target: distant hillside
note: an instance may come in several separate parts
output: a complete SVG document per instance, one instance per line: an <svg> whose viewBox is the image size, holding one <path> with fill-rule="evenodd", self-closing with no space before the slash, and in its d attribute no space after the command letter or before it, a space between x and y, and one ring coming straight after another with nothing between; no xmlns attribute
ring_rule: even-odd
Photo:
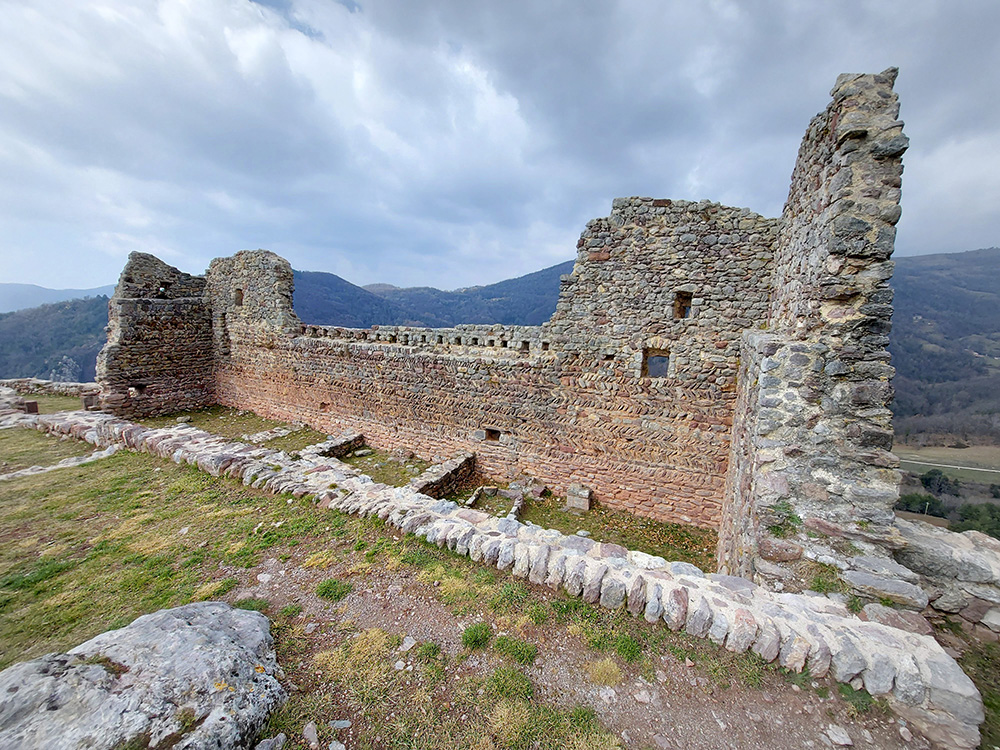
<svg viewBox="0 0 1000 750"><path fill-rule="evenodd" d="M572 272L574 261L569 261L520 277L485 286L449 291L443 291L428 287L400 288L383 284L369 285L366 289L404 309L411 318L432 326L451 326L461 323L497 323L509 325L538 325L548 320L554 311L558 297L560 276Z"/></svg>
<svg viewBox="0 0 1000 750"><path fill-rule="evenodd" d="M115 286L111 285L90 289L51 289L31 284L9 283L0 283L0 313L15 311L66 300L90 297L109 296L113 293Z"/></svg>
<svg viewBox="0 0 1000 750"><path fill-rule="evenodd" d="M294 290L293 303L296 313L303 322L312 324L364 328L377 324L388 325L405 325L409 318L403 310L389 301L330 273L294 271Z"/></svg>
<svg viewBox="0 0 1000 750"><path fill-rule="evenodd" d="M1000 440L1000 247L968 252L897 258L892 284L895 290L895 309L890 347L897 372L894 409L897 433L904 436L909 432L949 433L958 436L988 436Z"/></svg>
<svg viewBox="0 0 1000 750"><path fill-rule="evenodd" d="M54 303L15 312L0 314L0 377L38 377L57 380L91 381L95 378L96 357L106 338L108 297L100 296Z"/></svg>

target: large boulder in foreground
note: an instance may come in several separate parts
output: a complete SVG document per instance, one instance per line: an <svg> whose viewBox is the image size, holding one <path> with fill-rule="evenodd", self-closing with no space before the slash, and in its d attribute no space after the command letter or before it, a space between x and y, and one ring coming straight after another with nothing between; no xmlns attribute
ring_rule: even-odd
<svg viewBox="0 0 1000 750"><path fill-rule="evenodd" d="M50 654L0 671L0 747L27 750L109 749L121 746L224 749L245 747L252 742L273 711L288 697L276 678L280 674L266 617L258 613L235 609L224 603L208 602L187 605L142 616L123 629L105 632L64 654Z"/></svg>

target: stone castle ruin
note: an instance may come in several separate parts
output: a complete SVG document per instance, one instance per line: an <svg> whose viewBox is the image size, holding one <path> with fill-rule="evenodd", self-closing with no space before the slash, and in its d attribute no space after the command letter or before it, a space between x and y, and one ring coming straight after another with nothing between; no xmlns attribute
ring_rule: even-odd
<svg viewBox="0 0 1000 750"><path fill-rule="evenodd" d="M891 546L897 533L892 525L898 480L888 405L892 397L888 344L894 226L900 215L901 156L906 148L891 69L878 75L841 75L828 108L812 121L800 149L784 214L777 219L713 203L633 198L615 200L610 217L590 221L581 237L573 274L563 277L556 311L548 322L536 327L481 325L436 329L380 326L362 330L302 325L292 309L292 273L288 262L267 251L247 251L213 261L204 278L184 274L149 255L132 254L110 304L110 336L97 364L104 408L124 417L154 415L218 403L331 431L351 427L380 448L409 447L426 456L473 451L481 472L506 479L525 474L543 479L556 493L581 486L603 505L653 518L720 529L719 568L745 576L782 574L779 566L801 557L803 546L777 538L767 530L793 517L820 535L858 537Z"/></svg>
<svg viewBox="0 0 1000 750"><path fill-rule="evenodd" d="M905 139L891 69L879 74L839 76L828 108L812 120L800 148L784 213L777 219L713 203L633 198L615 200L609 217L590 221L581 237L573 274L563 277L556 312L542 326L466 325L448 329L384 326L363 330L301 324L292 309L293 275L288 262L268 251L245 251L213 261L204 277L187 275L147 254L132 253L110 303L109 338L97 361L101 414L23 415L24 424L106 445L144 450L266 488L313 496L322 506L368 514L511 574L714 641L732 651L752 651L793 671L810 670L888 697L894 709L945 748L975 748L984 707L975 686L931 635L926 617L956 616L963 628L994 642L1000 632L1000 543L975 532L955 534L893 519L900 477L892 449L892 369L887 349L892 310L890 281ZM535 476L557 493L654 518L718 529L718 574L707 575L693 567L436 500L425 486L396 489L340 474L332 443L363 440L379 448L411 450L440 464L466 467L472 454L480 473L504 479ZM295 457L234 444L199 431L149 428L121 420L199 408L218 403L340 435ZM834 571L847 590L870 602L858 618L833 594L796 596L810 567Z"/></svg>

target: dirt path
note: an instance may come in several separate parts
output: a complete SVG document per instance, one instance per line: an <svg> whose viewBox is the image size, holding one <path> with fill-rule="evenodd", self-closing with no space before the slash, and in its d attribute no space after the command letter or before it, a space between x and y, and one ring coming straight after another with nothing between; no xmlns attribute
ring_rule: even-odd
<svg viewBox="0 0 1000 750"><path fill-rule="evenodd" d="M459 618L439 597L439 587L420 581L414 571L373 569L351 576L351 561L321 571L303 567L295 552L285 563L273 557L252 570L226 568L225 573L237 577L242 584L226 598L260 597L269 600L273 611L292 604L303 607L297 626L306 642L305 651L315 653L341 645L352 631L379 628L399 636L437 643L448 657L444 688L435 693L435 700L449 702L448 684L463 677L486 674L504 661L490 650L468 654L461 644L462 629L475 622L489 622L497 634L509 632L538 645L538 658L524 670L543 700L568 709L579 705L590 707L626 748L667 750L836 748L831 739L840 727L857 748L929 748L922 738L912 739L900 720L877 708L859 716L837 693L836 686L826 680L796 685L777 673L765 669L760 687L746 687L731 674L731 679L707 674L704 669L669 653L657 654L645 668L615 660L623 674L617 686L598 686L588 679L587 666L608 656L591 649L571 628L555 623L514 625L510 617L499 617L484 605ZM380 746L369 742L378 728L369 725L359 707L344 704L335 716L314 716L317 724L348 718L353 726L337 734L348 749ZM317 581L332 575L353 581L354 591L333 608L314 594ZM306 658L297 666L284 664L292 683L309 681L310 662ZM531 587L534 594L546 600L554 598L547 590ZM404 653L405 669L413 666Z"/></svg>

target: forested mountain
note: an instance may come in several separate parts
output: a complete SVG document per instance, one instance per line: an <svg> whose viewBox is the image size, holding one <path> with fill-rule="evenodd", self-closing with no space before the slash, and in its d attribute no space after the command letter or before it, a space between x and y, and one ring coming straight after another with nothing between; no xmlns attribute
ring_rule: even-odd
<svg viewBox="0 0 1000 750"><path fill-rule="evenodd" d="M893 328L890 347L897 372L894 410L897 433L918 432L948 433L960 436L987 435L1000 440L1000 247L967 252L898 258L893 283L895 290Z"/></svg>
<svg viewBox="0 0 1000 750"><path fill-rule="evenodd" d="M423 325L446 327L462 323L478 324L499 323L509 325L538 325L548 320L554 311L558 297L560 276L573 272L573 261L566 262L520 277L485 286L474 287L452 291L443 291L428 287L401 288L383 284L369 285L366 289L393 303L406 312L412 320L421 321Z"/></svg>
<svg viewBox="0 0 1000 750"><path fill-rule="evenodd" d="M8 283L0 283L0 313L9 312L72 299L79 299L89 297L110 296L114 290L114 285L110 285L91 289L50 289L32 284Z"/></svg>
<svg viewBox="0 0 1000 750"><path fill-rule="evenodd" d="M898 433L946 433L959 436L988 436L1000 441L1000 249L994 248L969 252L898 258L893 283L896 292L894 323L890 346L897 371L894 411ZM295 271L294 309L305 323L367 328L374 324L446 327L462 323L540 324L549 318L555 308L561 275L572 271L571 261L521 277L486 286L450 291L427 288L399 288L381 283L363 289L333 274ZM59 303L0 315L0 377L76 375L75 379L93 379L95 356L103 341L107 305L105 297Z"/></svg>
<svg viewBox="0 0 1000 750"><path fill-rule="evenodd" d="M0 378L39 377L46 379L91 382L95 377L96 357L106 338L108 298L101 296L53 303L15 312L0 314Z"/></svg>
<svg viewBox="0 0 1000 750"><path fill-rule="evenodd" d="M376 324L387 325L405 325L408 319L403 310L390 302L333 274L321 272L310 272L294 271L294 288L293 303L296 313L303 322L318 325L366 328Z"/></svg>

